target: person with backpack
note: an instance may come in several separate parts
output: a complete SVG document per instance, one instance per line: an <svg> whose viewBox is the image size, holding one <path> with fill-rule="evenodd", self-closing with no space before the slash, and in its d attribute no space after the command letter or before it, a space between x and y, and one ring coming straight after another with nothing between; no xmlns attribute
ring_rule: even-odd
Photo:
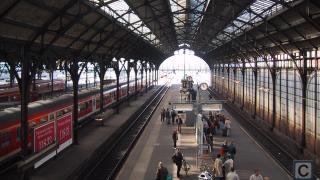
<svg viewBox="0 0 320 180"><path fill-rule="evenodd" d="M156 179L154 180L167 180L168 172L167 168L163 166L163 163L161 162L159 162L157 171L156 175Z"/></svg>
<svg viewBox="0 0 320 180"><path fill-rule="evenodd" d="M177 168L177 177L179 178L181 177L180 172L182 165L183 159L183 155L179 148L178 147L175 153L172 158L174 163L176 164Z"/></svg>

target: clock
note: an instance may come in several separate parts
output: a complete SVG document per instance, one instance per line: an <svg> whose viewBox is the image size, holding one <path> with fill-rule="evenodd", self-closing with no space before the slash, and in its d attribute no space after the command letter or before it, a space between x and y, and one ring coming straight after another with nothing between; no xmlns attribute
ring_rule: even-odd
<svg viewBox="0 0 320 180"><path fill-rule="evenodd" d="M200 85L200 89L204 91L205 91L209 88L208 87L207 83L201 83Z"/></svg>

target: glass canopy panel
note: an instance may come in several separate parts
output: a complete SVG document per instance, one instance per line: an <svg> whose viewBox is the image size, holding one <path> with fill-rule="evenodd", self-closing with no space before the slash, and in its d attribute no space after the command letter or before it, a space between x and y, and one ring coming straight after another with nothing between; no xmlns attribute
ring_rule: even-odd
<svg viewBox="0 0 320 180"><path fill-rule="evenodd" d="M130 8L127 3L123 0L88 0L96 6L100 6L102 10L114 18L123 25L124 28L127 28L135 33L140 36L144 35L146 36L142 36L143 39L156 46L158 45L159 41L156 36L150 32L152 31L143 23L143 22ZM152 35L153 36L148 35L151 33ZM156 38L158 41L155 41Z"/></svg>
<svg viewBox="0 0 320 180"><path fill-rule="evenodd" d="M225 39L225 43L234 38L238 36L249 29L250 29L256 24L260 22L265 18L268 16L270 16L275 13L282 9L283 7L280 3L280 2L273 0L255 0L251 5L241 12L239 16L232 21L228 26L217 35L217 38L222 37L227 33L230 35ZM289 3L298 0L283 0L284 3Z"/></svg>
<svg viewBox="0 0 320 180"><path fill-rule="evenodd" d="M203 15L210 1L211 0L170 0L171 10L173 14L173 21L175 25L175 29L178 36L183 36L187 35L191 37L195 37L194 34L196 33L201 22L203 17ZM177 42L180 43L184 43L182 42Z"/></svg>

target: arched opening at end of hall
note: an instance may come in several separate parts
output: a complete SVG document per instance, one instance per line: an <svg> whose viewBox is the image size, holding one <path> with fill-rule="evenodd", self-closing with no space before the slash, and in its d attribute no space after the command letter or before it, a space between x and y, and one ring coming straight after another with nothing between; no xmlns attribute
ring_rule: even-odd
<svg viewBox="0 0 320 180"><path fill-rule="evenodd" d="M196 85L200 85L201 83L205 83L209 86L211 86L210 75L210 70L209 66L204 60L199 57L195 55L194 51L184 47L180 49L175 51L173 56L172 56L168 58L164 61L161 64L159 68L159 73L161 74L165 74L172 78L171 84L181 84L182 80L185 79L192 77L193 83Z"/></svg>

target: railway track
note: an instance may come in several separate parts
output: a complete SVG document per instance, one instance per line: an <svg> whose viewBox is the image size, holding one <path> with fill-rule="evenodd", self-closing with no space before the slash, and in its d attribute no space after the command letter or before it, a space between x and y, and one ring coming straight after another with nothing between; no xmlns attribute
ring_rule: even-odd
<svg viewBox="0 0 320 180"><path fill-rule="evenodd" d="M134 145L140 136L164 96L169 88L168 86L163 86L150 101L145 104L127 121L131 123L121 132L121 133L115 140L112 144L112 146L108 146L104 152L104 154L98 155L99 158L94 164L88 165L86 169L82 171L80 175L78 174L77 178L69 178L72 179L89 179L102 180L114 179L118 172L121 168L126 159Z"/></svg>
<svg viewBox="0 0 320 180"><path fill-rule="evenodd" d="M237 121L241 124L252 137L267 151L290 176L293 176L293 160L299 159L297 158L296 158L285 149L278 143L274 140L270 138L268 134L264 132L266 130L264 130L254 123L249 120L247 116L242 113L237 107L228 103L225 103L224 106L225 108L232 116L237 117ZM210 89L209 91L212 96L218 99L219 95L214 92Z"/></svg>

